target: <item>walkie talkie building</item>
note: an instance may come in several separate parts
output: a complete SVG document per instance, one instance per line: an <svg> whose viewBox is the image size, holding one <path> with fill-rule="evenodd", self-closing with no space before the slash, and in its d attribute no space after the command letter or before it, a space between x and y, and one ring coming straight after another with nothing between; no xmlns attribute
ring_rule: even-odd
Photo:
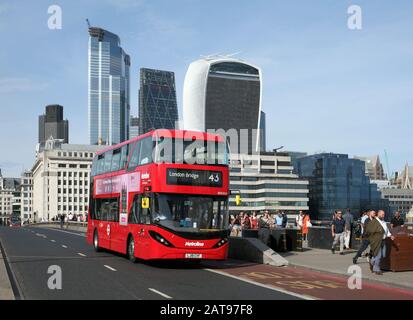
<svg viewBox="0 0 413 320"><path fill-rule="evenodd" d="M191 63L185 76L183 95L183 111L184 129L206 131L210 129L222 129L226 131L235 129L239 136L238 145L231 144L232 151L237 147L239 153L251 153L260 150L260 137L259 133L262 89L261 69L257 67L238 59L217 57L201 59ZM241 129L248 129L248 136L242 134Z"/></svg>

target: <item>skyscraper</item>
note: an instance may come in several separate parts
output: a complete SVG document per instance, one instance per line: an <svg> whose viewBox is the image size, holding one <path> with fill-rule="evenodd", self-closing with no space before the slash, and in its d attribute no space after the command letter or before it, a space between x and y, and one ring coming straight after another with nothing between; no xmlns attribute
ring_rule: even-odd
<svg viewBox="0 0 413 320"><path fill-rule="evenodd" d="M45 114L39 116L38 135L38 142L43 145L45 141L51 137L55 139L63 139L63 143L69 143L69 125L68 120L63 120L63 106L59 105L47 105L45 109L46 110Z"/></svg>
<svg viewBox="0 0 413 320"><path fill-rule="evenodd" d="M131 139L135 137L139 136L139 118L137 117L130 116L130 130L129 139Z"/></svg>
<svg viewBox="0 0 413 320"><path fill-rule="evenodd" d="M139 110L139 130L140 134L143 134L154 129L175 129L175 123L178 119L178 115L176 95L175 77L173 72L142 68L140 70Z"/></svg>
<svg viewBox="0 0 413 320"><path fill-rule="evenodd" d="M260 116L261 114L260 121L260 127L259 125L260 133L260 151L265 152L266 150L266 116L265 112L261 111Z"/></svg>
<svg viewBox="0 0 413 320"><path fill-rule="evenodd" d="M388 212L389 204L388 200L382 198L380 191L378 191L377 184L371 183L369 176L366 175L364 162L358 159L351 159L345 154L323 153L321 154L311 155L298 158L293 161L293 165L296 173L301 177L309 180L309 202L310 212L318 219L330 219L333 212L338 209L343 210L349 208L356 218L363 211L370 209L376 210L383 209Z"/></svg>
<svg viewBox="0 0 413 320"><path fill-rule="evenodd" d="M255 66L238 59L219 57L212 57L198 60L191 63L185 77L183 95L183 111L184 129L206 131L210 129L222 129L227 132L231 129L235 129L238 135L239 141L236 146L231 140L231 151L238 149L237 153L250 153L258 150L260 136L257 131L260 127L261 95L262 91L261 76L261 70ZM248 129L248 136L241 136L241 129Z"/></svg>
<svg viewBox="0 0 413 320"><path fill-rule="evenodd" d="M130 64L130 57L123 50L118 36L101 28L89 27L89 47L88 60L89 66L88 75L89 79L88 84L88 107L89 129L89 140L90 144L115 144L128 139L129 135L130 91L130 76L129 72Z"/></svg>

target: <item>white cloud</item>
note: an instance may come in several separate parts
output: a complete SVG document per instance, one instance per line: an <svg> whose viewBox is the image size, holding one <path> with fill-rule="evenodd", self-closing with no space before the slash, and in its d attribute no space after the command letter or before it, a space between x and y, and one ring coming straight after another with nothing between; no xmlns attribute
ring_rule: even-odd
<svg viewBox="0 0 413 320"><path fill-rule="evenodd" d="M0 78L0 93L5 93L24 92L31 91L29 92L37 91L41 91L47 88L48 84L44 82L41 82L28 78L8 77L10 78Z"/></svg>

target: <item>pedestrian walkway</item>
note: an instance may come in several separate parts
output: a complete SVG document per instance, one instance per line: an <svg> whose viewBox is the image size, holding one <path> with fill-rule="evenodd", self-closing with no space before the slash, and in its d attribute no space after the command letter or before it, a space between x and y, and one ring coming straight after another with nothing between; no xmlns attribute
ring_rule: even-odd
<svg viewBox="0 0 413 320"><path fill-rule="evenodd" d="M302 252L295 252L281 253L282 256L287 259L290 265L304 267L310 269L337 274L346 275L348 276L348 268L353 264L352 259L356 252L353 250L345 251L345 255L339 255L337 252L333 255L330 250L320 249L307 249ZM399 272L384 272L382 276L373 274L371 272L366 258L359 258L357 265L361 267L363 279L399 287L413 289L413 271Z"/></svg>
<svg viewBox="0 0 413 320"><path fill-rule="evenodd" d="M203 262L203 266L221 274L237 278L241 280L250 281L288 293L299 295L305 299L336 300L413 300L413 290L389 286L381 283L377 283L367 280L362 281L361 288L349 287L349 275L340 275L327 272L317 271L311 270L307 268L291 266L285 267L277 267L269 265L250 263L237 260L230 260L223 262L215 262L211 261Z"/></svg>

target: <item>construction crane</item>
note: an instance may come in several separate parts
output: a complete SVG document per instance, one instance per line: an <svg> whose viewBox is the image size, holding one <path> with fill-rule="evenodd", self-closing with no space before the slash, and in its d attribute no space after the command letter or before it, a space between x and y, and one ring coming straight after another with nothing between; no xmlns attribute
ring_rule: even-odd
<svg viewBox="0 0 413 320"><path fill-rule="evenodd" d="M88 27L89 29L91 26L91 25L87 17L86 20Z"/></svg>

